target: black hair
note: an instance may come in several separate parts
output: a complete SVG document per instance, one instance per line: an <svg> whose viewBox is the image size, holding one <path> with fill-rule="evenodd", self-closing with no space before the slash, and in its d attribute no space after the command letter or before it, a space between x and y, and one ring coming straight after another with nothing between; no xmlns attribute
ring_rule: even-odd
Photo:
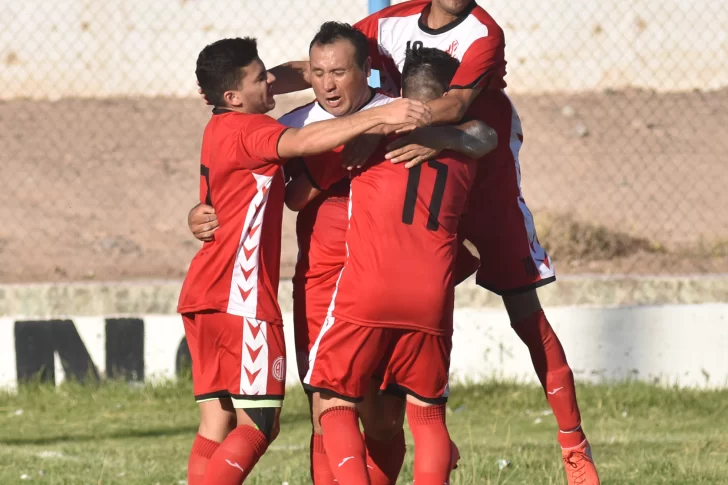
<svg viewBox="0 0 728 485"><path fill-rule="evenodd" d="M310 44L309 52L314 45L329 45L334 43L339 40L347 40L355 47L355 57L356 63L359 67L363 68L366 61L369 56L369 44L366 36L358 29L346 23L330 21L322 24L319 30L314 37Z"/></svg>
<svg viewBox="0 0 728 485"><path fill-rule="evenodd" d="M444 51L434 48L420 47L416 49L408 49L402 72L402 85L403 89L402 96L410 98L415 98L426 101L440 97L449 90L449 86L460 64L458 60L452 57Z"/></svg>
<svg viewBox="0 0 728 485"><path fill-rule="evenodd" d="M217 106L224 106L225 102L223 96L226 91L237 89L241 82L243 77L242 69L258 59L257 42L255 38L246 37L244 38L233 38L223 39L206 46L200 53L197 60L195 71L200 88L209 102Z"/></svg>

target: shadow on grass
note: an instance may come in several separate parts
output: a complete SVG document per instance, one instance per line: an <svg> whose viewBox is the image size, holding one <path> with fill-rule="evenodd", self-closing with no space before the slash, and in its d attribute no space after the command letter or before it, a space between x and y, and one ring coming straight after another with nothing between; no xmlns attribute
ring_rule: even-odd
<svg viewBox="0 0 728 485"><path fill-rule="evenodd" d="M171 428L161 428L141 430L126 430L117 432L100 434L62 434L54 436L26 438L22 438L0 439L0 445L18 446L29 445L45 445L63 443L67 442L74 443L78 443L91 441L98 442L99 440L110 439L143 438L151 438L168 437L188 434L193 435L199 429L195 426L186 426Z"/></svg>

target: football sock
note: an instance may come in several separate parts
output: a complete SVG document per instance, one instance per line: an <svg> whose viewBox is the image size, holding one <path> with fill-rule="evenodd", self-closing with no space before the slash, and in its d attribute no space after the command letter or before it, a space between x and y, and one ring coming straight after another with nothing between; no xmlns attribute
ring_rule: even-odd
<svg viewBox="0 0 728 485"><path fill-rule="evenodd" d="M192 447L188 462L188 477L187 479L188 485L201 485L205 472L208 463L213 454L221 444L197 434Z"/></svg>
<svg viewBox="0 0 728 485"><path fill-rule="evenodd" d="M330 408L321 414L320 421L323 431L323 440L331 471L340 485L369 485L366 462L366 451L364 443L359 427L358 415L355 409L343 406Z"/></svg>
<svg viewBox="0 0 728 485"><path fill-rule="evenodd" d="M451 467L451 442L446 425L445 412L445 404L425 407L407 403L406 413L409 425L413 436L415 449L414 468L414 482L418 485L439 485L448 484Z"/></svg>
<svg viewBox="0 0 728 485"><path fill-rule="evenodd" d="M581 428L581 419L576 397L573 373L567 362L563 347L548 321L542 309L532 315L512 325L521 340L527 345L537 374L559 427L558 440L563 448L568 448L576 446L584 440L585 436Z"/></svg>
<svg viewBox="0 0 728 485"><path fill-rule="evenodd" d="M254 427L239 424L227 437L214 453L209 462L202 483L204 485L241 485L260 458L266 451L268 444L264 434Z"/></svg>
<svg viewBox="0 0 728 485"><path fill-rule="evenodd" d="M406 449L404 430L400 430L396 436L389 440L379 440L369 437L364 434L367 455L366 460L371 485L395 485L404 461Z"/></svg>
<svg viewBox="0 0 728 485"><path fill-rule="evenodd" d="M335 478L330 468L327 455L324 446L323 435L314 433L312 433L310 447L311 475L314 485L334 485Z"/></svg>

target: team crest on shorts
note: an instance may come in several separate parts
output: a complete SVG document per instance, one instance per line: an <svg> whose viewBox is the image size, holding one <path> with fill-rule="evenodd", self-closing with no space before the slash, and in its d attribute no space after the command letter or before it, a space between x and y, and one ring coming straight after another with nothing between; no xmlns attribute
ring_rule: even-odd
<svg viewBox="0 0 728 485"><path fill-rule="evenodd" d="M286 373L286 369L285 358L282 356L276 358L273 363L271 369L272 374L274 378L280 382L285 380Z"/></svg>

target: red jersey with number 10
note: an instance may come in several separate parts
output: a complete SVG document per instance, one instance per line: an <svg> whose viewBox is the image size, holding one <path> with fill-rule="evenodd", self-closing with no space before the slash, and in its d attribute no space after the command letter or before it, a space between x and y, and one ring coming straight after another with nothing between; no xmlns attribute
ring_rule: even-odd
<svg viewBox="0 0 728 485"><path fill-rule="evenodd" d="M474 1L449 24L439 29L432 29L427 26L426 17L429 13L430 0L413 0L388 7L365 18L355 24L369 39L369 53L372 60L372 68L382 71L381 76L382 89L398 95L401 85L401 72L405 62L407 49L416 49L420 47L437 48L446 52L461 62L451 84L451 89L462 88L472 89L481 88L485 91L497 91L506 87L505 77L506 73L505 46L503 31L489 14Z"/></svg>
<svg viewBox="0 0 728 485"><path fill-rule="evenodd" d="M452 314L454 302L454 264L458 249L457 229L475 173L475 162L450 152L443 152L440 157L411 169L383 160L355 175L352 180L349 210L349 227L347 235L347 262L341 274L330 310L334 317L359 325L393 328L407 328L444 336L452 332Z"/></svg>

